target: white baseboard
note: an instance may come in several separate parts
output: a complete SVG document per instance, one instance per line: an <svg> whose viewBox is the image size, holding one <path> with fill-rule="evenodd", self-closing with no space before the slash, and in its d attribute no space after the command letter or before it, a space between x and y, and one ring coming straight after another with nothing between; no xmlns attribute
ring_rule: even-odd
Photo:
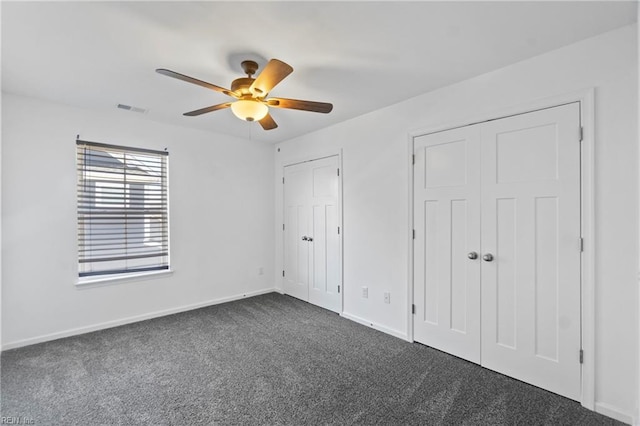
<svg viewBox="0 0 640 426"><path fill-rule="evenodd" d="M410 341L407 334L381 325L348 313L344 312L340 315L345 318L388 334L406 341Z"/></svg>
<svg viewBox="0 0 640 426"><path fill-rule="evenodd" d="M1 348L2 351L26 346L67 337L78 335L141 321L196 309L228 302L269 293L276 291L274 288L265 289L207 301L148 313L105 322L88 326L71 329L3 344Z"/></svg>
<svg viewBox="0 0 640 426"><path fill-rule="evenodd" d="M601 414L612 418L630 425L634 425L634 420L633 416L628 414L621 411L616 407L609 405L610 404L595 402L595 411Z"/></svg>

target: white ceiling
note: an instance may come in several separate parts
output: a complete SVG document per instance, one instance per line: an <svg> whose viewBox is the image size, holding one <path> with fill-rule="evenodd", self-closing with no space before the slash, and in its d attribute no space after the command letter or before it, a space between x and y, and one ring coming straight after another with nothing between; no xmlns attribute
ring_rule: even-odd
<svg viewBox="0 0 640 426"><path fill-rule="evenodd" d="M114 109L120 103L150 110L142 118L268 142L281 141L322 128L418 95L631 23L636 20L636 2L476 2L28 2L2 2L2 91L98 110ZM271 110L280 128L264 132L257 123L241 122L228 109L195 117L184 117L181 113L230 100L225 95L154 73L156 68L166 68L225 87L242 74L239 63L244 59L257 59L262 66L268 58L278 58L292 65L295 71L271 92L273 96L331 102L335 109L328 115L290 110Z"/></svg>

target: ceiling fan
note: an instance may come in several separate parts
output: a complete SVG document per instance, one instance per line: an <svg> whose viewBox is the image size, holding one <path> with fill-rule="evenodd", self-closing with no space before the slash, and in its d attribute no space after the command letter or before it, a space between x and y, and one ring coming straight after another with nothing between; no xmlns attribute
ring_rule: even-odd
<svg viewBox="0 0 640 426"><path fill-rule="evenodd" d="M292 109L323 113L328 113L333 109L333 104L320 102L282 98L266 98L270 91L294 70L291 66L277 59L271 59L257 77L253 78L258 68L256 61L247 60L240 63L247 76L236 79L231 83L231 90L194 78L166 69L155 69L158 73L220 92L236 99L235 101L223 103L184 113L185 116L196 116L207 113L228 108L239 118L246 121L258 121L264 130L270 130L278 127L269 113L269 107Z"/></svg>

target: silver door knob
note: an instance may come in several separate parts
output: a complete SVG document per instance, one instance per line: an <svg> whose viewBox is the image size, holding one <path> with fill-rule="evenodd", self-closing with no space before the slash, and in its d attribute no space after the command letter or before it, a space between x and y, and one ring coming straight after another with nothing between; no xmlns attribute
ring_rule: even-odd
<svg viewBox="0 0 640 426"><path fill-rule="evenodd" d="M483 260L489 262L491 262L494 258L492 254L490 253L486 253L488 254L483 255Z"/></svg>
<svg viewBox="0 0 640 426"><path fill-rule="evenodd" d="M312 243L313 239L312 237L308 237L307 239L310 243L311 241Z"/></svg>
<svg viewBox="0 0 640 426"><path fill-rule="evenodd" d="M479 253L471 251L473 252L468 253L468 258L472 260L474 260L478 258L478 254Z"/></svg>
<svg viewBox="0 0 640 426"><path fill-rule="evenodd" d="M308 237L307 236L303 236L302 239L302 241L307 241L308 239Z"/></svg>

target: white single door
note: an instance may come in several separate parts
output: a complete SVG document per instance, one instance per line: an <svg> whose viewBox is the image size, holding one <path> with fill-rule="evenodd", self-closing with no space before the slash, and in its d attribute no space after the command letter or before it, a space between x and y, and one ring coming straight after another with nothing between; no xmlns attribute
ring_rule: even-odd
<svg viewBox="0 0 640 426"><path fill-rule="evenodd" d="M414 226L415 230L414 253L414 339L420 342L476 363L480 362L480 177L479 151L480 147L480 132L476 125L423 136L415 139L414 194Z"/></svg>
<svg viewBox="0 0 640 426"><path fill-rule="evenodd" d="M309 296L309 245L307 241L309 226L309 202L308 189L310 181L310 170L304 163L285 167L284 204L284 256L283 285L285 293L300 299L307 301Z"/></svg>
<svg viewBox="0 0 640 426"><path fill-rule="evenodd" d="M579 103L566 105L484 123L482 130L482 254L494 258L482 261L482 366L492 369L575 400L580 399L580 267L581 257L580 232L580 128Z"/></svg>
<svg viewBox="0 0 640 426"><path fill-rule="evenodd" d="M341 281L342 273L340 233L339 194L339 160L337 156L325 158L285 167L284 196L285 203L284 250L285 265L284 288L286 293L311 303L336 312L341 312Z"/></svg>

